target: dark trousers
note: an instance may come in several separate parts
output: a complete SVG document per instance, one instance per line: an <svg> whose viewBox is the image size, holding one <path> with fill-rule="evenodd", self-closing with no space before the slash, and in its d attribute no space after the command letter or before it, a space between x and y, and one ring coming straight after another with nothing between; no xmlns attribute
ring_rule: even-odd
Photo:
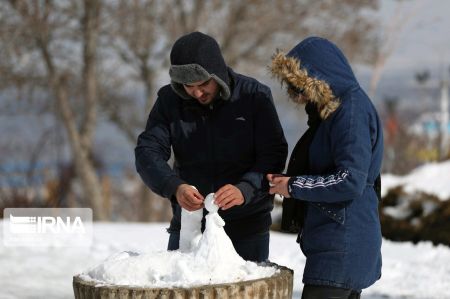
<svg viewBox="0 0 450 299"><path fill-rule="evenodd" d="M269 231L266 232L252 235L245 238L241 238L237 239L230 238L237 253L245 260L257 262L264 262L268 260L269 252L269 247L270 235ZM169 232L168 250L175 250L179 249L180 232Z"/></svg>
<svg viewBox="0 0 450 299"><path fill-rule="evenodd" d="M303 289L302 295L301 299L361 299L361 292L359 291L348 289L333 287L327 286L305 285Z"/></svg>

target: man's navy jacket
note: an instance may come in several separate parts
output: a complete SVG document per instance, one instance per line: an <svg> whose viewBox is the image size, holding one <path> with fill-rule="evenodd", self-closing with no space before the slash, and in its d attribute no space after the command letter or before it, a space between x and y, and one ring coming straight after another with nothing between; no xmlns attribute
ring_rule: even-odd
<svg viewBox="0 0 450 299"><path fill-rule="evenodd" d="M235 73L229 68L231 96L228 100L217 99L210 105L202 105L195 99L183 99L176 94L168 84L159 90L157 100L151 112L144 132L139 135L137 146L135 150L137 170L146 184L156 193L171 200L174 215L169 230L177 232L180 228L181 209L174 196L177 188L180 184L185 183L195 186L204 197L227 184L233 184L241 190L245 200L244 204L219 212L226 222L225 229L230 236L241 237L251 234L267 231L271 223L270 213L273 208L273 197L268 194L268 183L265 178L265 174L283 172L288 149L281 125L268 87L251 78ZM174 154L174 167L170 167L167 162L171 155L171 146Z"/></svg>

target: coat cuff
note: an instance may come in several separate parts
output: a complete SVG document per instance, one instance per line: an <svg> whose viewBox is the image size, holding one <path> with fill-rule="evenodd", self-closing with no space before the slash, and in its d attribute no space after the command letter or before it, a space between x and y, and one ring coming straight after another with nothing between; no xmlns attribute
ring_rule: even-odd
<svg viewBox="0 0 450 299"><path fill-rule="evenodd" d="M162 193L163 196L170 199L173 195L174 196L179 185L186 183L185 181L184 181L180 178L176 176L173 176L168 179L167 180L163 188Z"/></svg>
<svg viewBox="0 0 450 299"><path fill-rule="evenodd" d="M243 181L240 182L235 185L239 190L240 190L244 197L244 204L242 205L246 205L251 201L252 200L250 199L254 197L255 189L250 183Z"/></svg>
<svg viewBox="0 0 450 299"><path fill-rule="evenodd" d="M288 191L288 193L291 198L296 198L293 195L293 190L292 185L293 187L293 182L295 181L296 177L292 176L294 177L291 177L288 181L287 185Z"/></svg>

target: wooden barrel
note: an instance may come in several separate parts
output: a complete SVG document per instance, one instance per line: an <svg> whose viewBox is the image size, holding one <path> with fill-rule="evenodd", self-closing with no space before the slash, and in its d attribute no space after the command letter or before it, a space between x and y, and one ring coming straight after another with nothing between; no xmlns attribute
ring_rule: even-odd
<svg viewBox="0 0 450 299"><path fill-rule="evenodd" d="M233 283L197 286L189 288L170 288L136 287L113 285L95 286L94 282L85 281L78 276L73 276L73 284L74 294L76 299L198 299L285 299L292 298L293 282L293 270L286 267L271 263L267 266L275 267L281 271L270 277Z"/></svg>

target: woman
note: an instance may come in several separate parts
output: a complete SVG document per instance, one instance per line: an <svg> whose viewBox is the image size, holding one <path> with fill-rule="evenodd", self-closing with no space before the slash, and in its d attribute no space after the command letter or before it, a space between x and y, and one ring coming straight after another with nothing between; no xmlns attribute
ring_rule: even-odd
<svg viewBox="0 0 450 299"><path fill-rule="evenodd" d="M311 37L302 41L286 55L281 52L275 54L272 61L271 72L284 84L291 99L296 103L305 104L309 128L299 141L291 154L287 175L268 174L271 195L277 193L301 203L303 208L302 220L294 219L301 224L299 238L301 248L306 257L303 279L304 286L302 299L317 298L360 298L361 290L370 286L381 277L381 234L378 210L378 199L374 184L379 178L383 148L382 126L373 104L359 85L347 60L341 51L331 42L323 38Z"/></svg>

